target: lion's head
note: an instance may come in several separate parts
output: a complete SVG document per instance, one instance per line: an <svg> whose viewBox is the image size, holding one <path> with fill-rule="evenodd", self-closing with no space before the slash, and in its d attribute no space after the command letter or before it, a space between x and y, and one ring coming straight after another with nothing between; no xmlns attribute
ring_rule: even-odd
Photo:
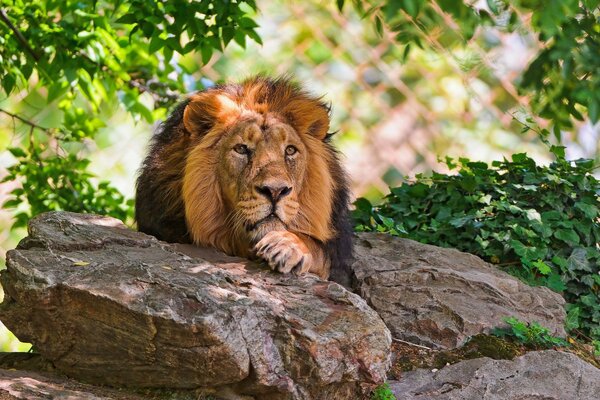
<svg viewBox="0 0 600 400"><path fill-rule="evenodd" d="M323 243L331 239L335 232L331 222L335 184L331 164L337 162L326 141L329 124L329 108L317 98L311 96L285 79L274 80L258 77L240 84L212 88L192 96L183 113L183 123L187 132L196 137L188 151L184 169L182 190L187 228L193 242L216 247L233 254L247 255L250 243L255 243L271 231L285 230L309 236Z"/></svg>

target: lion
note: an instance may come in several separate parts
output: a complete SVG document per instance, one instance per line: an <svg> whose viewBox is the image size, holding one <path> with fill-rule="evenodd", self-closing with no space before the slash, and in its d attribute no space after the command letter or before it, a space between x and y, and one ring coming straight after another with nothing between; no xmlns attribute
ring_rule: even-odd
<svg viewBox="0 0 600 400"><path fill-rule="evenodd" d="M347 282L347 261L351 251L351 230L349 220L349 192L346 175L331 141L330 124L330 107L319 98L311 95L288 78L272 78L257 76L238 84L218 85L196 93L178 106L153 137L137 181L135 218L139 230L164 241L213 247L230 255L266 260L271 269L284 273L304 274L313 273L321 278Z"/></svg>

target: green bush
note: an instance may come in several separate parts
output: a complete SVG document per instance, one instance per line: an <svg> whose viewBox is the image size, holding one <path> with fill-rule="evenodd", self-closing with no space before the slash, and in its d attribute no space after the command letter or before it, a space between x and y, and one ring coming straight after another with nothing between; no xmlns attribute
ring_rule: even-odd
<svg viewBox="0 0 600 400"><path fill-rule="evenodd" d="M525 154L514 154L511 160L496 161L490 165L461 158L456 163L448 157L446 164L456 175L435 173L428 177L418 174L415 180L391 189L391 193L376 207L363 197L355 202L354 218L356 231L380 231L444 247L452 247L481 257L532 285L544 285L562 294L567 301L567 329L600 339L600 304L598 300L600 285L600 218L599 205L600 183L592 174L595 168L593 160L566 161L563 147L551 147L558 160L547 166L538 165Z"/></svg>

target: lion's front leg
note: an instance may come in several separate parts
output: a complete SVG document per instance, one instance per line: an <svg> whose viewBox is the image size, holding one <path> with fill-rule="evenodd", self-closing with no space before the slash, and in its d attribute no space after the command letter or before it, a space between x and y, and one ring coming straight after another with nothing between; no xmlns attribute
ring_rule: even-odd
<svg viewBox="0 0 600 400"><path fill-rule="evenodd" d="M272 231L267 234L258 242L254 248L257 255L267 261L271 268L283 273L287 273L291 272L297 275L300 275L308 272L313 273L323 278L327 278L329 267L326 263L323 251L319 245L312 239L304 235L300 235L287 231Z"/></svg>

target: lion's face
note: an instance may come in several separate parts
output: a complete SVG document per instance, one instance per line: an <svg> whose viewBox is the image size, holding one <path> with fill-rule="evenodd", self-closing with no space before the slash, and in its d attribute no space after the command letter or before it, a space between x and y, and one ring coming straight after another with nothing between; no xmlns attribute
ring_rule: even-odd
<svg viewBox="0 0 600 400"><path fill-rule="evenodd" d="M296 219L302 217L298 196L302 192L307 164L306 147L295 130L288 124L281 121L275 116L256 115L242 120L231 127L223 139L220 147L221 153L218 167L221 188L226 206L230 212L230 218L235 229L247 233L251 241L257 242L267 233L273 230L287 230L294 227Z"/></svg>
<svg viewBox="0 0 600 400"><path fill-rule="evenodd" d="M328 167L336 162L324 141L329 125L328 108L318 100L287 84L275 84L257 78L238 86L212 89L194 95L184 110L183 121L186 131L190 133L190 147L186 157L182 187L187 228L194 243L218 248L230 254L247 255L250 247L271 231L286 231L306 235L323 242L334 236L331 223L334 182Z"/></svg>

